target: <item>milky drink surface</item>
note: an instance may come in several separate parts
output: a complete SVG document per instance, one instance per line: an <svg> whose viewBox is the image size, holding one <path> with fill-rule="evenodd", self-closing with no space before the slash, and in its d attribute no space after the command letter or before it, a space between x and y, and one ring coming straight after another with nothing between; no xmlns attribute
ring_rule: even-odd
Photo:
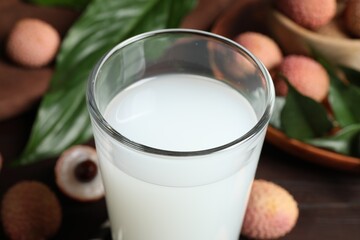
<svg viewBox="0 0 360 240"><path fill-rule="evenodd" d="M94 133L104 182L107 193L106 198L114 240L237 240L240 230L250 187L258 161L264 134L262 132L259 138L214 153L189 156L171 156L146 152L129 147L108 136L98 128L94 127ZM224 83L204 77L186 74L167 74L141 80L116 95L107 106L104 115L105 120L117 131L128 139L149 147L170 151L197 151L217 147L231 142L248 132L258 121L253 109L249 103L241 94Z"/></svg>

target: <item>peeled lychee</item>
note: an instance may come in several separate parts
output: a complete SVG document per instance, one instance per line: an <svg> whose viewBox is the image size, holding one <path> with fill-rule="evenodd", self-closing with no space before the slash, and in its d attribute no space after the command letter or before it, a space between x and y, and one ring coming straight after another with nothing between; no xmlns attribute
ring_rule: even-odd
<svg viewBox="0 0 360 240"><path fill-rule="evenodd" d="M63 193L73 199L80 201L94 201L104 197L104 189L100 173L98 169L98 158L95 149L91 147L83 145L78 145L70 148L61 154L60 158L57 161L55 168L56 183Z"/></svg>
<svg viewBox="0 0 360 240"><path fill-rule="evenodd" d="M245 216L241 233L245 236L254 239L275 239L283 236L291 231L297 222L299 212L297 204L293 197L283 188L271 182L263 180L255 180L253 183L248 205Z"/></svg>
<svg viewBox="0 0 360 240"><path fill-rule="evenodd" d="M57 31L50 24L38 19L26 18L17 22L10 33L7 41L6 50L10 59L17 63L26 67L31 67L33 68L45 66L53 60L56 54L60 44L60 37Z"/></svg>
<svg viewBox="0 0 360 240"><path fill-rule="evenodd" d="M43 183L35 181L22 181L13 186L5 193L1 207L1 217L4 230L8 237L12 240L30 240L49 239L57 233L61 224L62 217L61 206L55 194Z"/></svg>
<svg viewBox="0 0 360 240"><path fill-rule="evenodd" d="M360 1L358 0L348 0L346 4L346 5L344 13L344 23L347 30L352 34L357 37L360 37Z"/></svg>
<svg viewBox="0 0 360 240"><path fill-rule="evenodd" d="M336 0L275 0L276 5L278 9L295 22L304 27L310 29L316 29L328 23L335 17L337 8Z"/></svg>
<svg viewBox="0 0 360 240"><path fill-rule="evenodd" d="M286 77L290 84L302 94L315 100L316 101L320 102L324 100L328 94L330 82L329 77L326 71L322 65L310 58L305 56L297 55L290 55L285 57L283 61L279 67L279 73L274 79L274 84L277 95L282 96L287 96L288 88L284 80L281 75Z"/></svg>
<svg viewBox="0 0 360 240"><path fill-rule="evenodd" d="M271 69L275 67L281 63L282 59L282 55L281 51L279 47L275 41L269 37L263 34L255 32L246 32L238 35L235 39L235 41L246 48L251 52L264 64L267 69Z"/></svg>

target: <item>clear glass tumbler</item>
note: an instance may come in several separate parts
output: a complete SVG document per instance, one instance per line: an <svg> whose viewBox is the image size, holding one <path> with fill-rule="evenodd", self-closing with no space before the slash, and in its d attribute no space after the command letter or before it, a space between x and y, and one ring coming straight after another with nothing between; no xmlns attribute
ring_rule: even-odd
<svg viewBox="0 0 360 240"><path fill-rule="evenodd" d="M113 240L237 240L239 236L250 190L258 162L266 130L274 103L274 90L270 75L264 66L248 51L234 42L218 35L197 30L175 29L167 29L145 33L131 38L117 45L101 59L93 71L88 83L87 99L97 151L100 161L100 168L106 192L106 199Z"/></svg>

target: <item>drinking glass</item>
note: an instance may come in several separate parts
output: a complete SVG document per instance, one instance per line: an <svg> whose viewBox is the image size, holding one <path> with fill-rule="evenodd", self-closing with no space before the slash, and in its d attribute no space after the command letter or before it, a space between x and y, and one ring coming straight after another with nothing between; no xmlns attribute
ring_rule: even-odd
<svg viewBox="0 0 360 240"><path fill-rule="evenodd" d="M233 41L208 32L186 29L166 29L144 33L123 41L111 50L102 58L94 69L88 81L87 100L99 161L100 169L106 193L106 199L113 240L237 240L239 236L250 190L257 166L267 126L271 115L274 102L274 90L270 75L262 63L247 50Z"/></svg>

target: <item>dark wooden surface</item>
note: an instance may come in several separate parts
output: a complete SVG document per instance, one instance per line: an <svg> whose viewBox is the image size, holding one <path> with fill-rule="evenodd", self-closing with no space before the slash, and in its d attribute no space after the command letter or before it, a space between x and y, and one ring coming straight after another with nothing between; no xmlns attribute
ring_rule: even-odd
<svg viewBox="0 0 360 240"><path fill-rule="evenodd" d="M300 215L296 226L293 231L281 239L298 240L316 240L320 239L335 240L353 240L360 239L360 175L325 168L300 160L296 157L285 153L265 142L256 177L276 182L288 190L299 203ZM27 167L12 168L8 165L21 151L27 139L35 114L36 106L33 109L16 117L0 122L0 150L5 160L5 165L0 174L0 199L10 186L23 179L43 181L54 191L61 201L64 216L62 226L55 240L87 240L96 233L99 226L107 217L104 199L93 203L79 203L64 196L58 189L54 182L54 175L53 170L56 159L48 159L44 161ZM0 233L0 239L6 239L1 228Z"/></svg>

